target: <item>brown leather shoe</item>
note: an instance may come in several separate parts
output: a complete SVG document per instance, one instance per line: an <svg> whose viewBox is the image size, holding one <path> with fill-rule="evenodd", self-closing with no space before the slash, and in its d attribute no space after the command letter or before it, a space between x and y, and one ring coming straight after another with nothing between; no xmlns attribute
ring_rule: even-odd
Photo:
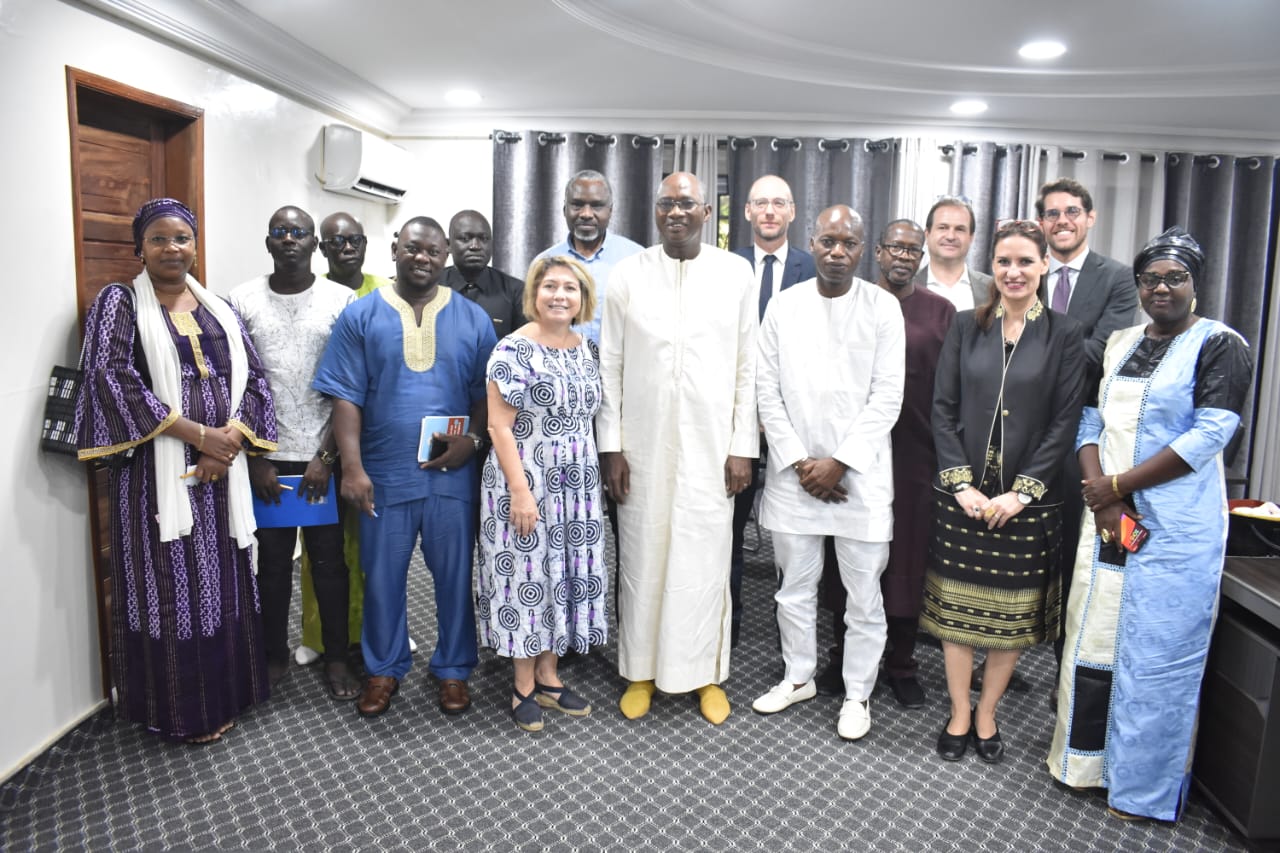
<svg viewBox="0 0 1280 853"><path fill-rule="evenodd" d="M399 683L395 677L387 676L370 676L366 682L357 703L357 710L360 715L366 717L376 717L386 712L390 707L392 696L398 691Z"/></svg>
<svg viewBox="0 0 1280 853"><path fill-rule="evenodd" d="M467 684L463 681L455 679L442 679L439 685L439 707L443 713L452 715L462 713L470 707L471 701Z"/></svg>

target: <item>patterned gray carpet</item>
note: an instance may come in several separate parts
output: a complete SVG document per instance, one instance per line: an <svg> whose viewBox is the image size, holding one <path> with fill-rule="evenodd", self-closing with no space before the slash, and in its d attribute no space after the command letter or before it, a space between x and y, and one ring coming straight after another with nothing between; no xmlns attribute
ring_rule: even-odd
<svg viewBox="0 0 1280 853"><path fill-rule="evenodd" d="M562 677L596 706L586 720L550 714L543 733L519 732L509 718L509 666L485 651L471 682L475 706L459 718L439 714L422 651L388 714L374 721L357 718L353 704L328 700L317 668L294 668L271 701L247 714L224 742L204 749L166 744L103 713L85 723L0 788L0 850L336 850L658 850L1201 851L1244 850L1244 844L1196 793L1180 824L1124 823L1108 816L1104 797L1067 790L1052 781L1043 766L1053 724L1046 702L1053 666L1051 649L1037 648L1019 665L1033 689L1006 697L999 722L1009 750L1005 763L988 767L971 754L959 764L945 764L933 753L937 734L947 715L940 650L923 645L918 654L930 705L923 710L903 711L883 688L872 697L872 732L859 743L840 742L834 730L840 700L820 697L768 718L750 712L750 702L782 677L772 610L772 556L767 543L747 560L745 627L726 687L735 713L718 729L703 721L691 696L657 696L649 717L627 722L615 708L623 684L615 673L613 644L562 666ZM429 576L418 561L410 579L410 624L419 642L434 637ZM826 618L819 648L830 644Z"/></svg>

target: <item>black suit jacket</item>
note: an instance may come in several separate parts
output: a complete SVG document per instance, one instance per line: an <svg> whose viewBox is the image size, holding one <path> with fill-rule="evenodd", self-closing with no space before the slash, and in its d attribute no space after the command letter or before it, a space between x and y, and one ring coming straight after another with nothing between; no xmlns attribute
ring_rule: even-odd
<svg viewBox="0 0 1280 853"><path fill-rule="evenodd" d="M777 291L784 290L799 282L815 277L816 271L812 255L798 247L788 244L787 260L782 273L781 282L777 287ZM746 258L752 265L754 270L755 248L754 245L734 250L734 253Z"/></svg>
<svg viewBox="0 0 1280 853"><path fill-rule="evenodd" d="M1086 359L1089 367L1091 382L1100 376L1102 356L1108 339L1113 332L1134 325L1138 303L1137 288L1131 267L1091 250L1083 264L1072 292L1067 315L1079 323L1083 333ZM1041 284L1040 300L1046 305L1051 304L1056 275L1049 273Z"/></svg>

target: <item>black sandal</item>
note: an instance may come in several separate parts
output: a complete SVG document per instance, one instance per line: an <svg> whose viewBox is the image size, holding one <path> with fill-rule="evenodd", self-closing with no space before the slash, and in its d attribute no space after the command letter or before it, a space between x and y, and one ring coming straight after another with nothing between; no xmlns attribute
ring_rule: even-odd
<svg viewBox="0 0 1280 853"><path fill-rule="evenodd" d="M340 660L324 664L324 679L329 691L330 698L341 702L357 700L361 693L361 684L354 676L349 666ZM334 671L340 667L340 671Z"/></svg>
<svg viewBox="0 0 1280 853"><path fill-rule="evenodd" d="M544 726L542 708L534 698L534 692L523 696L513 686L513 695L519 702L512 708L512 715L518 727L526 731L533 732L541 731Z"/></svg>

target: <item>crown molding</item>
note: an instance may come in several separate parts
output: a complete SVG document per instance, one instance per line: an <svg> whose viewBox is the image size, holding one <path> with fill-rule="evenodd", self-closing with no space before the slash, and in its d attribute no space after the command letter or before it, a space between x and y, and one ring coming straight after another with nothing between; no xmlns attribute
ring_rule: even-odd
<svg viewBox="0 0 1280 853"><path fill-rule="evenodd" d="M199 3L163 0L63 0L68 3L108 17L217 64L279 94L378 133L392 134L410 110L408 105L356 75L230 0L205 0Z"/></svg>

